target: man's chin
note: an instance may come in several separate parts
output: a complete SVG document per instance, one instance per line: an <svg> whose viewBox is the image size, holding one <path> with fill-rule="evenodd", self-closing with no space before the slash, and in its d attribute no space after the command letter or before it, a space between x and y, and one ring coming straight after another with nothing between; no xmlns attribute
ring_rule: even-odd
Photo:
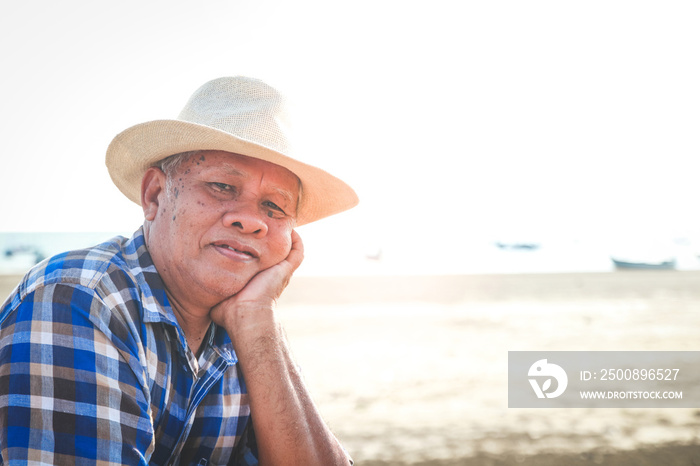
<svg viewBox="0 0 700 466"><path fill-rule="evenodd" d="M252 278L254 276L242 277L240 275L236 275L234 279L223 277L211 287L212 293L218 300L220 302L234 296L242 290Z"/></svg>

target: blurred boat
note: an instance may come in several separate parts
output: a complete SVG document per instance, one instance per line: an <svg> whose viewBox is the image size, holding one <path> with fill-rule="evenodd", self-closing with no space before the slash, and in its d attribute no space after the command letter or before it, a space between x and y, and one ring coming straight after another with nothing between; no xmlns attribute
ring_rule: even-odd
<svg viewBox="0 0 700 466"><path fill-rule="evenodd" d="M539 244L535 243L527 242L507 242L497 241L495 244L498 248L506 250L534 250L540 248Z"/></svg>
<svg viewBox="0 0 700 466"><path fill-rule="evenodd" d="M611 257L615 267L625 269L674 269L676 266L676 261L675 257L670 257L659 259L635 259Z"/></svg>
<svg viewBox="0 0 700 466"><path fill-rule="evenodd" d="M365 255L366 259L371 260L377 261L381 260L382 256L382 252L383 252L381 248L379 248L373 251L369 252L368 251Z"/></svg>
<svg viewBox="0 0 700 466"><path fill-rule="evenodd" d="M0 256L0 273L5 274L25 273L29 268L42 261L45 257L43 253L37 248L23 245L21 246L15 246L6 248Z"/></svg>

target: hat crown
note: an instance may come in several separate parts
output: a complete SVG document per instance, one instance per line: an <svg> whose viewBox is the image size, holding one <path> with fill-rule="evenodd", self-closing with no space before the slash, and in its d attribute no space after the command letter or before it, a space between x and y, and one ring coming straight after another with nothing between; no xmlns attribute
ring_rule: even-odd
<svg viewBox="0 0 700 466"><path fill-rule="evenodd" d="M192 95L178 117L179 120L207 126L226 132L238 138L249 141L287 155L291 153L291 144L289 136L289 120L284 97L275 89L258 79L243 77L224 77L207 82Z"/></svg>

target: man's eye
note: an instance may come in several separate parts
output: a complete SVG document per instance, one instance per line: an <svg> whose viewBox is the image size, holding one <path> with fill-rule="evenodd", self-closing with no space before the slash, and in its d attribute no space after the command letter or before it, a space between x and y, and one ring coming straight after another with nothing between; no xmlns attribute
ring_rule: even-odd
<svg viewBox="0 0 700 466"><path fill-rule="evenodd" d="M234 187L230 185L223 183L218 182L214 182L210 184L218 191L225 192L233 191Z"/></svg>
<svg viewBox="0 0 700 466"><path fill-rule="evenodd" d="M286 213L278 206L274 203L270 201L266 201L262 203L264 206L269 208L268 215L270 217L278 217L286 215Z"/></svg>

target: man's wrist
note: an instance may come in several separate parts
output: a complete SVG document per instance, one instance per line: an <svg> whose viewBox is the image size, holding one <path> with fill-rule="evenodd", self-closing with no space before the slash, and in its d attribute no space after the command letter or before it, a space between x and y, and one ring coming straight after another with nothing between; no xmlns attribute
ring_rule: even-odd
<svg viewBox="0 0 700 466"><path fill-rule="evenodd" d="M241 303L228 313L224 325L225 328L233 342L237 352L243 350L242 346L247 346L253 344L260 339L276 339L281 333L281 329L275 317L275 310L270 306L265 306L255 303Z"/></svg>

